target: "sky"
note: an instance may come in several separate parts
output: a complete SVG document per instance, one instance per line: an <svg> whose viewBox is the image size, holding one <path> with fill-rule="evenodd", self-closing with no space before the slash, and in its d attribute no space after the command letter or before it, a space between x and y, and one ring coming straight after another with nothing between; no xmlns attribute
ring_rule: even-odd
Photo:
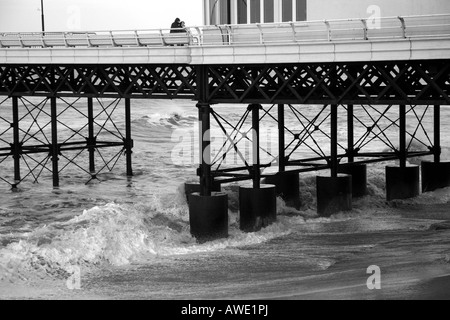
<svg viewBox="0 0 450 320"><path fill-rule="evenodd" d="M45 27L45 31L78 31L125 30L170 28L171 24L177 16L185 22L187 26L203 25L202 8L202 0L43 0ZM41 0L0 0L0 32L41 32Z"/></svg>

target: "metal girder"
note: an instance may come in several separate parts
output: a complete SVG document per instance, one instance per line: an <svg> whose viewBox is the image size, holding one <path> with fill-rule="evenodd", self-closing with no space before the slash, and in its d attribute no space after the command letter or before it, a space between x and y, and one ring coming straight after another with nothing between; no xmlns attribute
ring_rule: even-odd
<svg viewBox="0 0 450 320"><path fill-rule="evenodd" d="M47 96L70 97L100 97L123 98L155 98L162 99L166 98L173 99L187 98L192 99L196 94L196 71L194 67L183 65L141 65L137 66L129 65L30 65L6 65L0 67L0 95L15 96Z"/></svg>
<svg viewBox="0 0 450 320"><path fill-rule="evenodd" d="M428 61L389 62L352 63L331 63L276 65L251 65L209 66L210 83L208 101L212 103L279 103L302 104L423 104L450 104L450 62L446 60L430 60Z"/></svg>
<svg viewBox="0 0 450 320"><path fill-rule="evenodd" d="M425 61L323 63L295 64L231 65L206 65L202 66L182 65L11 65L0 65L0 95L15 96L103 97L178 99L194 99L207 103L314 104L410 104L441 105L450 104L450 62L446 60L427 60Z"/></svg>

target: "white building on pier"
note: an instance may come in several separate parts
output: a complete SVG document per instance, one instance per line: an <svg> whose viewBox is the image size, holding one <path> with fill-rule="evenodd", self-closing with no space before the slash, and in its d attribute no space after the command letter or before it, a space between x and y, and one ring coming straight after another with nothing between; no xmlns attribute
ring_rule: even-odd
<svg viewBox="0 0 450 320"><path fill-rule="evenodd" d="M450 13L450 0L203 0L204 14L204 25L227 24L238 24L261 23L315 20L322 20L356 18L365 18L377 15L381 17Z"/></svg>

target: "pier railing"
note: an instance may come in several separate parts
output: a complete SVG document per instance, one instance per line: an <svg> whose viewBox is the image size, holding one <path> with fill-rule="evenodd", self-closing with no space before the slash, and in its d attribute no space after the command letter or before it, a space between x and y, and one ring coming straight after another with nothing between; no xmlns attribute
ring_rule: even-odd
<svg viewBox="0 0 450 320"><path fill-rule="evenodd" d="M172 33L170 29L110 31L62 32L14 33L0 33L0 48L61 47L150 47L155 46L159 47L179 45L209 46L226 45L265 45L283 43L350 41L427 38L450 37L450 14L439 14L435 15L387 17L376 19L350 19L294 22L204 26L188 27L180 32Z"/></svg>

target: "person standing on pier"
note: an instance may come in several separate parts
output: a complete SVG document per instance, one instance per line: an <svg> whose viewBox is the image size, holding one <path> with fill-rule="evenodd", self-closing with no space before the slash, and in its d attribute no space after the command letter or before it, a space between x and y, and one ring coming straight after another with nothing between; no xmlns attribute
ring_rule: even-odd
<svg viewBox="0 0 450 320"><path fill-rule="evenodd" d="M176 33L181 31L181 32L183 31L178 29L182 28L180 21L182 21L178 18L176 18L174 22L171 24L171 28L170 33Z"/></svg>

